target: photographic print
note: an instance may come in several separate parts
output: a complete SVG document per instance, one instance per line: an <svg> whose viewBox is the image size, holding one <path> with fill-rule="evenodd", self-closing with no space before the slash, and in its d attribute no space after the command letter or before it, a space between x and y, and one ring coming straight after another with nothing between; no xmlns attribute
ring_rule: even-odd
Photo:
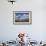
<svg viewBox="0 0 46 46"><path fill-rule="evenodd" d="M13 23L16 24L32 24L32 11L14 11L13 14Z"/></svg>

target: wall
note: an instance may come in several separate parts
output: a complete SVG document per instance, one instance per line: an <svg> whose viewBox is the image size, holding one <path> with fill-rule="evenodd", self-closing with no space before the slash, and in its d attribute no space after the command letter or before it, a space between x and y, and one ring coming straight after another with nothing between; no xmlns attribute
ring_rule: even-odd
<svg viewBox="0 0 46 46"><path fill-rule="evenodd" d="M38 41L42 40L46 40L46 36L45 38L46 32L45 34L46 30L45 32L46 28L44 27L46 27L45 22L46 24L45 20L46 18L44 17L46 17L44 13L45 13L45 11L42 7L46 4L43 5L43 1L41 0L17 0L16 3L13 4L13 5L9 2L6 0L0 0L0 40L12 40L10 39L15 40L15 38L16 38L18 33L22 31L26 32L27 33L31 34L31 38ZM25 10L29 11L27 10L32 11L32 25L14 25L13 22L13 11L20 11L18 10L23 11L21 10Z"/></svg>

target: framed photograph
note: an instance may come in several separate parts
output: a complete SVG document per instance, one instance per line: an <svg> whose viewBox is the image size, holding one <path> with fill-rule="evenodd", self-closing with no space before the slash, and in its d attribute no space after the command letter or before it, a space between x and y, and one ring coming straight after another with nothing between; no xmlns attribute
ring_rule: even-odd
<svg viewBox="0 0 46 46"><path fill-rule="evenodd" d="M23 25L32 24L32 11L13 11L13 24L19 25Z"/></svg>

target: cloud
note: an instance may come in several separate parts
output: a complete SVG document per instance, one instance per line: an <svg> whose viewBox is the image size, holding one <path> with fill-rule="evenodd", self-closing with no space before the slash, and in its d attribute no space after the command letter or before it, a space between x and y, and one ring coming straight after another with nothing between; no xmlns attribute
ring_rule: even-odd
<svg viewBox="0 0 46 46"><path fill-rule="evenodd" d="M28 19L29 17L29 15L27 14L22 14L24 15L18 14L20 15L16 16L16 19L20 19L20 20L24 19Z"/></svg>

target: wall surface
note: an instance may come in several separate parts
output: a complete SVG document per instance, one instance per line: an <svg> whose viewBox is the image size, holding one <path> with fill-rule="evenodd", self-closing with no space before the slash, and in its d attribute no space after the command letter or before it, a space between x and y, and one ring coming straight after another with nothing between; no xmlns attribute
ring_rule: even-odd
<svg viewBox="0 0 46 46"><path fill-rule="evenodd" d="M18 33L21 32L25 32L31 34L31 38L34 40L40 41L41 40L46 40L46 20L45 22L46 18L45 14L46 16L45 11L46 13L45 7L45 3L42 3L45 1L39 0L16 0L16 4L15 2L13 5L9 2L6 0L0 0L0 41L3 40L15 40L17 36ZM28 11L32 11L32 25L14 25L13 22L13 11L20 11L18 10L23 11L23 10L26 11L24 10Z"/></svg>

